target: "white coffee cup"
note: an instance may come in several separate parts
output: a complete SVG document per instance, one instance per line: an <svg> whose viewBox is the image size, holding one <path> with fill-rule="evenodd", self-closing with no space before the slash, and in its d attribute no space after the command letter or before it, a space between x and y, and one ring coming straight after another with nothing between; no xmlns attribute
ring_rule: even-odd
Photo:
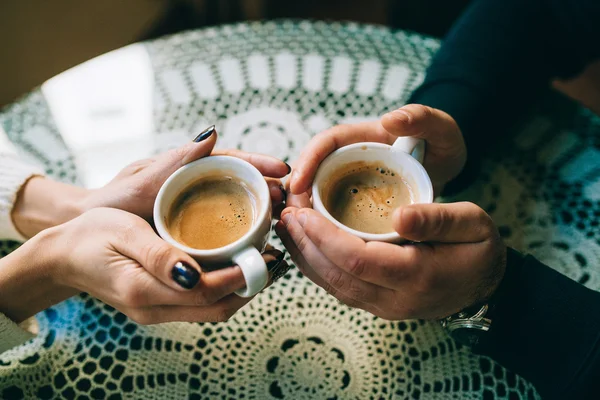
<svg viewBox="0 0 600 400"><path fill-rule="evenodd" d="M322 192L329 182L332 175L348 164L359 161L372 162L380 162L402 176L413 190L415 195L414 203L433 203L433 189L431 181L427 173L421 163L424 157L425 143L421 140L408 137L401 137L396 140L393 146L385 144L370 142L364 142L345 146L333 152L322 162L317 171L312 188L312 196L313 208L340 228L366 241L376 241L398 243L404 241L396 231L378 234L364 232L353 229L344 225L334 218L325 207L322 200Z"/></svg>
<svg viewBox="0 0 600 400"><path fill-rule="evenodd" d="M185 165L172 174L163 184L156 198L153 211L154 221L158 234L167 242L190 255L201 264L212 265L221 265L225 263L232 263L240 266L246 282L246 288L235 292L242 297L250 297L260 292L266 285L268 281L268 272L266 264L261 254L264 250L268 240L271 228L272 213L269 189L262 174L252 165L247 162L237 158L226 156L210 156ZM172 237L167 228L167 218L172 205L182 191L188 189L190 185L203 176L216 176L228 176L239 180L246 184L257 197L257 201L253 225L247 233L235 241L220 248L205 250L191 248L177 241Z"/></svg>

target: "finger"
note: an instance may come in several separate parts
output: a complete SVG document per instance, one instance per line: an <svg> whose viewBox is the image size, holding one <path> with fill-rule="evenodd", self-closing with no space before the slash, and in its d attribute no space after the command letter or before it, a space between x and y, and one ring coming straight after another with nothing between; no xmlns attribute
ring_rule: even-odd
<svg viewBox="0 0 600 400"><path fill-rule="evenodd" d="M386 131L395 136L412 136L423 139L428 140L428 147L449 149L457 147L458 144L462 143L462 135L458 129L457 124L451 116L441 110L418 104L409 104L389 113L385 114L381 119L381 124Z"/></svg>
<svg viewBox="0 0 600 400"><path fill-rule="evenodd" d="M389 290L374 284L362 280L357 277L350 274L328 257L323 248L320 247L311 241L300 224L295 217L296 212L292 211L282 214L282 221L285 225L286 229L300 253L309 266L318 274L325 283L331 286L336 291L357 302L365 304L370 304L376 308L380 300L385 298L391 294Z"/></svg>
<svg viewBox="0 0 600 400"><path fill-rule="evenodd" d="M286 204L290 207L301 208L312 208L312 204L308 193L304 193L296 195L289 192L286 200Z"/></svg>
<svg viewBox="0 0 600 400"><path fill-rule="evenodd" d="M126 312L132 319L141 324L147 325L170 322L224 322L231 318L235 313L239 309L249 302L252 298L242 298L234 294L232 294L212 305L204 307L190 306L156 306L140 309L130 310Z"/></svg>
<svg viewBox="0 0 600 400"><path fill-rule="evenodd" d="M385 288L394 289L414 271L414 259L419 255L414 246L400 246L392 244L379 242L367 242L340 229L314 210L308 209L290 209L307 237L323 254L327 258L340 268L356 278ZM281 218L285 218L285 210Z"/></svg>
<svg viewBox="0 0 600 400"><path fill-rule="evenodd" d="M322 288L329 294L335 297L343 303L349 306L362 309L373 313L375 309L370 304L362 303L347 296L333 287L332 285L327 283L310 265L299 250L287 230L283 222L280 222L275 225L275 231L290 254L291 257L300 271L310 280Z"/></svg>
<svg viewBox="0 0 600 400"><path fill-rule="evenodd" d="M145 270L169 287L178 291L190 290L196 286L200 280L201 270L197 262L190 256L184 252L172 246L158 237L151 227L146 221L140 219L135 225L120 232L119 239L113 245L117 251L140 264Z"/></svg>
<svg viewBox="0 0 600 400"><path fill-rule="evenodd" d="M294 170L290 179L290 188L292 193L299 194L308 190L311 185L319 165L330 153L344 146L354 143L367 141L371 142L392 143L394 138L388 132L384 130L379 121L372 121L363 123L344 125L338 125L316 135L303 150L299 158L295 164Z"/></svg>
<svg viewBox="0 0 600 400"><path fill-rule="evenodd" d="M271 156L258 153L252 153L234 149L220 149L212 151L212 155L225 155L239 158L248 162L253 165L265 176L277 178L281 178L287 175L291 171L291 167L283 161Z"/></svg>
<svg viewBox="0 0 600 400"><path fill-rule="evenodd" d="M283 203L286 199L286 192L281 183L279 179L265 178L268 185L271 199L273 206L276 206Z"/></svg>
<svg viewBox="0 0 600 400"><path fill-rule="evenodd" d="M209 272L205 272L201 274L199 283L191 290L181 291L172 289L148 274L137 280L136 284L141 293L138 293L137 297L141 297L142 304L149 305L207 306L215 303L228 296L237 290L244 288L246 285L242 271L239 266L232 266ZM273 249L264 253L263 256L270 274L275 270L279 270L287 265L283 259L284 254L280 250Z"/></svg>
<svg viewBox="0 0 600 400"><path fill-rule="evenodd" d="M461 203L439 204L416 204L400 208L393 214L393 227L404 238L414 241L421 241L455 243L474 243L486 240L496 233L496 229L489 215L479 207L472 203L462 202Z"/></svg>
<svg viewBox="0 0 600 400"><path fill-rule="evenodd" d="M312 188L309 188L307 191L300 194L295 194L291 193L290 188L290 182L288 179L285 184L286 194L286 205L289 205L290 207L303 208L312 208L311 195L312 197Z"/></svg>
<svg viewBox="0 0 600 400"><path fill-rule="evenodd" d="M198 142L192 142L157 156L156 160L153 164L149 166L149 175L152 176L154 181L162 183L173 173L181 167L191 162L210 155L216 143L217 137L217 133L212 126L198 136L206 135L202 141Z"/></svg>

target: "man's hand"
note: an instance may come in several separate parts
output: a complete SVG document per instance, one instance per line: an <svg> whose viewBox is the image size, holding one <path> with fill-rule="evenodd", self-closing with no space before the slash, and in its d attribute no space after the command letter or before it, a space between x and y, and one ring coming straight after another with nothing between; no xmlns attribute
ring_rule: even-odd
<svg viewBox="0 0 600 400"><path fill-rule="evenodd" d="M467 154L462 134L454 119L443 111L416 104L411 104L386 114L378 121L336 126L325 131L315 136L303 151L294 167L294 171L290 180L291 193L298 194L309 191L312 181L321 162L332 152L344 146L360 142L375 142L393 144L398 137L411 136L422 139L426 141L426 149L424 165L432 181L435 193L439 195L445 185L459 174L465 165Z"/></svg>
<svg viewBox="0 0 600 400"><path fill-rule="evenodd" d="M346 304L366 310L384 319L397 320L418 318L433 319L445 317L472 305L486 301L495 291L503 277L506 261L506 249L491 219L482 209L470 203L412 205L398 209L394 215L394 228L402 237L420 243L399 245L377 242L366 242L340 229L312 209L290 207L282 212L282 219L276 226L277 232L298 267L307 277ZM308 199L304 197L292 199L297 206Z"/></svg>

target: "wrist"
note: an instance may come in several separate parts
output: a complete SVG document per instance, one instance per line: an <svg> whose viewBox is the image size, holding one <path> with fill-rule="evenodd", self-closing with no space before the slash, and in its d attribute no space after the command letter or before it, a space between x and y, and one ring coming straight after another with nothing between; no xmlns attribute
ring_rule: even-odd
<svg viewBox="0 0 600 400"><path fill-rule="evenodd" d="M53 228L46 230L29 240L16 250L0 260L0 312L18 323L47 308L77 294L78 291L65 285L60 277L64 259L57 247L57 240L58 230Z"/></svg>
<svg viewBox="0 0 600 400"><path fill-rule="evenodd" d="M54 181L41 177L32 177L23 187L17 196L11 215L15 226L24 237L31 238L45 229L59 225L77 217L85 211L86 200L89 195L89 191L83 188Z"/></svg>

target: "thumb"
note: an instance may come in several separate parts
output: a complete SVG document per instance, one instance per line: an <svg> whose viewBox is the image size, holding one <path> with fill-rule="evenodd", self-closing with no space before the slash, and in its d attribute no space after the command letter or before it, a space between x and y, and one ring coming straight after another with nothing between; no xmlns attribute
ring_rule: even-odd
<svg viewBox="0 0 600 400"><path fill-rule="evenodd" d="M157 236L150 225L145 221L140 219L139 224L136 223L136 227L135 234L130 236L127 241L123 241L115 244L116 250L125 256L137 262L147 271L168 286L179 291L191 289L197 285L200 280L201 269L197 262L190 256L184 252L172 246Z"/></svg>
<svg viewBox="0 0 600 400"><path fill-rule="evenodd" d="M449 243L472 243L484 241L497 233L491 217L483 210L473 203L461 202L462 203L438 204L415 204L397 209L393 216L393 225L396 232L405 239L413 241L423 241Z"/></svg>
<svg viewBox="0 0 600 400"><path fill-rule="evenodd" d="M214 148L218 136L214 125L199 133L192 142L175 149L169 151L159 156L152 165L153 173L164 177L165 179L178 169L183 166L191 162L210 155Z"/></svg>
<svg viewBox="0 0 600 400"><path fill-rule="evenodd" d="M455 135L449 135L448 133L460 133L458 126L452 117L443 111L430 107L418 104L409 104L382 116L381 120L381 124L386 131L396 136L412 136L423 139L428 140L428 144L441 147L445 145L447 141L449 145L456 146L456 140Z"/></svg>

